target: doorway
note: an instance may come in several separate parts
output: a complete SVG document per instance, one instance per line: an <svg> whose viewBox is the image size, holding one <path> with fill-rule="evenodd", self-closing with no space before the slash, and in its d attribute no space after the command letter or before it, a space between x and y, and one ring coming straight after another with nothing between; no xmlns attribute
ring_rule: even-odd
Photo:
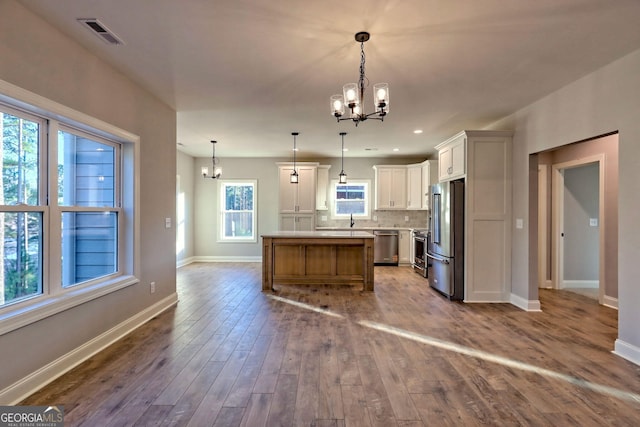
<svg viewBox="0 0 640 427"><path fill-rule="evenodd" d="M531 234L533 238L531 248L537 256L531 258L530 271L536 272L537 279L531 285L538 288L563 289L574 287L595 287L599 304L618 309L618 132L612 133L532 154L531 182L532 224ZM586 178L591 181L591 198L587 203L588 207L580 206L583 195L576 194L576 181L581 186ZM579 215L565 209L567 192L572 192L570 202L578 205L582 211ZM566 242L568 238L581 233L590 235L589 243ZM572 236L562 235L573 219L583 230L567 229ZM582 248L587 245L595 250L591 253L582 253ZM575 274L575 267L580 265L579 274ZM590 172L582 167L592 168ZM573 190L566 190L567 184Z"/></svg>
<svg viewBox="0 0 640 427"><path fill-rule="evenodd" d="M595 299L602 305L604 297L604 238L605 212L603 208L604 190L604 155L587 158L552 165L553 197L552 242L555 252L552 262L552 269L555 273L552 281L554 289L564 289L582 294Z"/></svg>

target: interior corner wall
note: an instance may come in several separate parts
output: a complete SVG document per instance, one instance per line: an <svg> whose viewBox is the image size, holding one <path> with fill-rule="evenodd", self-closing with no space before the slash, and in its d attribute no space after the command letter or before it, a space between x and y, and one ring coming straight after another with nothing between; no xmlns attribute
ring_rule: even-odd
<svg viewBox="0 0 640 427"><path fill-rule="evenodd" d="M176 187L176 233L177 237L176 258L177 264L180 265L189 261L194 257L194 190L196 174L195 173L195 159L187 154L177 151L177 173L178 181Z"/></svg>
<svg viewBox="0 0 640 427"><path fill-rule="evenodd" d="M175 218L176 140L176 115L174 110L71 39L28 10L15 0L1 0L0 7L0 79L43 97L139 136L140 164L136 173L140 175L139 186L140 244L139 283L85 303L0 336L0 390L7 388L55 360L69 353L159 302L175 295L176 286L175 269L175 228L165 228L165 218ZM151 294L148 287L151 281L156 281L156 292Z"/></svg>
<svg viewBox="0 0 640 427"><path fill-rule="evenodd" d="M640 265L637 261L637 255L640 251L640 229L637 225L637 213L640 207L640 144L640 49L566 86L491 126L493 128L514 128L514 217L528 218L528 170L526 162L529 155L567 144L618 131L619 174L618 219L619 223L618 258L619 341L625 344L640 362L640 311L636 309L640 301L640 288L637 284L637 279L640 275ZM513 236L513 293L528 300L530 295L537 295L536 282L528 277L528 259L529 235L521 230L515 230Z"/></svg>

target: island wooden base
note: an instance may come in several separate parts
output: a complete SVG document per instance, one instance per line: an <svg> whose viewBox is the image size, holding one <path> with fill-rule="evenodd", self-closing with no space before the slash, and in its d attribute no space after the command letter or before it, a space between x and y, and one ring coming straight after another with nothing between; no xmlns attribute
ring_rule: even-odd
<svg viewBox="0 0 640 427"><path fill-rule="evenodd" d="M354 285L361 284L365 291L374 291L373 238L316 238L274 237L263 236L263 271L262 290L273 290L273 284L345 284Z"/></svg>

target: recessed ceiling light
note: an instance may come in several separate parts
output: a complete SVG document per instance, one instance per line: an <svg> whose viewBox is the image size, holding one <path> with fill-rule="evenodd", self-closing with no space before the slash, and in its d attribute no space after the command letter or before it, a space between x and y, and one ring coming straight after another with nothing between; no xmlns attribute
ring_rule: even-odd
<svg viewBox="0 0 640 427"><path fill-rule="evenodd" d="M396 152L397 152L401 150L398 148L393 148L393 151Z"/></svg>
<svg viewBox="0 0 640 427"><path fill-rule="evenodd" d="M343 148L343 150L341 151L346 152L350 150L347 148Z"/></svg>
<svg viewBox="0 0 640 427"><path fill-rule="evenodd" d="M423 130L421 129L417 129L412 132L415 134L419 134L423 133Z"/></svg>

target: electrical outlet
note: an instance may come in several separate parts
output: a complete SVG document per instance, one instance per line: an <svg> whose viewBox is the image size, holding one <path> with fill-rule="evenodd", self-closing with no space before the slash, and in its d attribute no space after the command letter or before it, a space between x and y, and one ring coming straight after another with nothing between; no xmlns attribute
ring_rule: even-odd
<svg viewBox="0 0 640 427"><path fill-rule="evenodd" d="M321 221L324 222L328 221L327 220L327 216L326 215L322 215L321 217Z"/></svg>
<svg viewBox="0 0 640 427"><path fill-rule="evenodd" d="M373 220L374 222L378 220L378 218L375 214L373 217Z"/></svg>
<svg viewBox="0 0 640 427"><path fill-rule="evenodd" d="M171 228L172 222L171 218L170 217L166 217L168 218L165 218L165 228Z"/></svg>
<svg viewBox="0 0 640 427"><path fill-rule="evenodd" d="M150 282L150 292L151 294L155 293L156 288L156 284L154 280L153 282Z"/></svg>
<svg viewBox="0 0 640 427"><path fill-rule="evenodd" d="M516 221L516 228L519 229L523 229L523 219L519 218L517 218Z"/></svg>
<svg viewBox="0 0 640 427"><path fill-rule="evenodd" d="M598 219L596 218L590 218L589 223L590 226L593 227L597 227L598 225Z"/></svg>
<svg viewBox="0 0 640 427"><path fill-rule="evenodd" d="M408 222L409 220L409 216L405 216L405 222Z"/></svg>

